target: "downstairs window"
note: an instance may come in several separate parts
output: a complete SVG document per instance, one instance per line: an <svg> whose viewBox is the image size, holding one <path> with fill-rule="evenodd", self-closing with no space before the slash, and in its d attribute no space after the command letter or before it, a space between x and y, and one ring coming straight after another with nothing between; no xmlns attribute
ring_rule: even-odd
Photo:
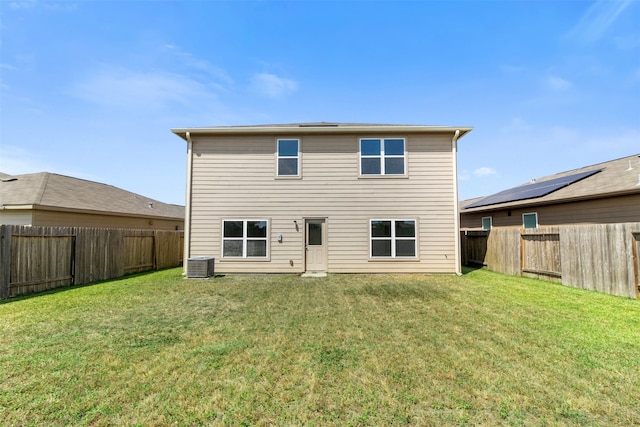
<svg viewBox="0 0 640 427"><path fill-rule="evenodd" d="M415 258L417 253L416 220L384 220L374 219L370 221L370 256L373 258Z"/></svg>
<svg viewBox="0 0 640 427"><path fill-rule="evenodd" d="M268 220L223 220L223 243L222 258L266 258L268 249Z"/></svg>

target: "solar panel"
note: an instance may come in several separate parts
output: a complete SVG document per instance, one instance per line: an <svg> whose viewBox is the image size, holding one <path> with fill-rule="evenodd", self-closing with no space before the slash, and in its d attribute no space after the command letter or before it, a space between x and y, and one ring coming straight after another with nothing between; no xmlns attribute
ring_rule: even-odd
<svg viewBox="0 0 640 427"><path fill-rule="evenodd" d="M602 171L602 169L597 169L566 176L545 181L527 184L509 189L484 198L466 207L469 208L479 207L509 202L538 198L549 194Z"/></svg>

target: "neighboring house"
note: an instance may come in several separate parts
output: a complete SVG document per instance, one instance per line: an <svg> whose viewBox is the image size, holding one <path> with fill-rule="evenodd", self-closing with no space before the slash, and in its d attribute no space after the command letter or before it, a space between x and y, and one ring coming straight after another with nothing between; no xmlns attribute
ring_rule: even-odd
<svg viewBox="0 0 640 427"><path fill-rule="evenodd" d="M51 173L44 172L35 174L14 175L0 174L0 224L49 226L116 228L178 230L184 228L184 207L164 203L109 185Z"/></svg>
<svg viewBox="0 0 640 427"><path fill-rule="evenodd" d="M490 229L494 227L512 227L535 228L539 226L557 226L562 225L640 222L640 156L631 156L541 178L520 186L486 197L461 202L461 229Z"/></svg>
<svg viewBox="0 0 640 427"><path fill-rule="evenodd" d="M294 273L311 272L427 272L460 273L457 195L457 140L469 132L472 128L407 125L320 123L171 129L187 142L187 199L185 229L185 258L200 256L215 257L215 273L236 272Z"/></svg>

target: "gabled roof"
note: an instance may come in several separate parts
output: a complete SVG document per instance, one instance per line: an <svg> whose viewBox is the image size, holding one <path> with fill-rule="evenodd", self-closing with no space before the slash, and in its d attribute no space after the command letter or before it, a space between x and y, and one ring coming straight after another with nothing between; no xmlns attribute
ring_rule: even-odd
<svg viewBox="0 0 640 427"><path fill-rule="evenodd" d="M472 127L459 127L424 125L380 124L352 123L324 122L309 122L305 123L274 124L239 126L224 126L181 128L170 129L174 133L187 141L187 133L194 135L223 135L278 134L335 134L371 132L378 133L396 133L400 132L413 133L434 133L443 132L452 133L459 131L459 138L472 130Z"/></svg>
<svg viewBox="0 0 640 427"><path fill-rule="evenodd" d="M640 155L634 155L540 178L528 183L489 196L463 201L459 204L462 212L475 212L496 210L506 208L552 204L572 201L593 199L628 194L640 193Z"/></svg>
<svg viewBox="0 0 640 427"><path fill-rule="evenodd" d="M4 174L0 175L0 208L5 209L41 209L110 214L118 214L128 216L136 216L178 219L184 219L184 207L165 203L109 185L77 178L45 172L12 176Z"/></svg>

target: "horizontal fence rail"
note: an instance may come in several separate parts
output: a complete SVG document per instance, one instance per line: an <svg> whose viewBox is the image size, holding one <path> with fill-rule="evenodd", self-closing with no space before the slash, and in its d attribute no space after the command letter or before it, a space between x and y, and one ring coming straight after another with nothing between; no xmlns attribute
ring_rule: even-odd
<svg viewBox="0 0 640 427"><path fill-rule="evenodd" d="M461 231L461 240L463 263L467 265L482 265L491 270L513 275L532 277L560 282L564 285L633 298L638 298L640 291L640 259L640 223L617 224L576 225L572 226L544 227L533 229L495 228L489 231L481 231L473 230Z"/></svg>
<svg viewBox="0 0 640 427"><path fill-rule="evenodd" d="M128 274L180 266L182 262L184 236L182 231L139 230L69 227L44 227L0 225L0 298L4 298L66 286L77 285L120 277Z"/></svg>

